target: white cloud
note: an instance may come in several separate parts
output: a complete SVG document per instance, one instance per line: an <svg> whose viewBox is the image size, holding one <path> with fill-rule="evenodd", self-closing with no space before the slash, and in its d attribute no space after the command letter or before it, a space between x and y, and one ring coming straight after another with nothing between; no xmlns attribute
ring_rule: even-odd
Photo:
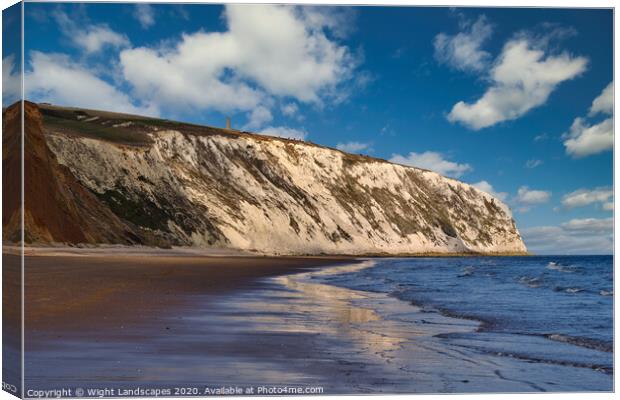
<svg viewBox="0 0 620 400"><path fill-rule="evenodd" d="M455 104L448 116L448 121L461 123L470 129L477 130L488 127L504 121L517 119L533 108L543 105L547 100L549 96L560 83L573 78L584 72L587 64L587 59L583 57L573 57L566 53L558 55L549 55L530 39L522 36L508 41L491 69L489 77L491 84L482 97L473 103L468 103L461 101Z"/></svg>
<svg viewBox="0 0 620 400"><path fill-rule="evenodd" d="M94 53L100 51L106 46L117 48L125 47L129 45L129 42L126 36L118 34L110 29L106 26L94 26L89 28L86 32L79 33L74 39L75 43L84 49L87 53Z"/></svg>
<svg viewBox="0 0 620 400"><path fill-rule="evenodd" d="M306 138L307 134L305 131L292 128L284 127L268 127L264 129L259 133L263 135L273 136L286 138L290 139L303 140Z"/></svg>
<svg viewBox="0 0 620 400"><path fill-rule="evenodd" d="M590 125L584 118L579 117L575 118L568 133L563 134L564 144L567 154L577 158L584 157L613 149L614 141L614 131L613 116L611 116L598 123ZM613 114L613 81L611 81L598 97L594 99L589 111L589 116L594 116L600 113L609 115Z"/></svg>
<svg viewBox="0 0 620 400"><path fill-rule="evenodd" d="M370 149L370 143L364 143L355 141L351 141L351 142L342 143L338 143L336 147L338 149L345 152L352 153L358 153Z"/></svg>
<svg viewBox="0 0 620 400"><path fill-rule="evenodd" d="M591 190L587 189L582 189L566 194L562 199L562 205L567 208L581 207L597 203L600 203L606 210L610 203L613 211L613 202L609 202L613 197L613 189L608 187L600 187Z"/></svg>
<svg viewBox="0 0 620 400"><path fill-rule="evenodd" d="M291 117L297 114L299 110L298 105L295 103L286 103L288 104L284 104L281 108L282 113L286 116Z"/></svg>
<svg viewBox="0 0 620 400"><path fill-rule="evenodd" d="M537 167L543 164L543 162L542 160L534 159L530 159L532 160L528 160L525 165L526 167L527 168L532 169Z"/></svg>
<svg viewBox="0 0 620 400"><path fill-rule="evenodd" d="M259 106L253 110L250 114L248 121L242 129L245 130L249 130L258 129L262 127L267 123L271 122L274 119L269 109L263 106Z"/></svg>
<svg viewBox="0 0 620 400"><path fill-rule="evenodd" d="M151 5L144 3L140 3L135 5L134 11L133 15L140 24L143 29L147 29L155 24L155 13L153 8Z"/></svg>
<svg viewBox="0 0 620 400"><path fill-rule="evenodd" d="M496 192L492 185L488 182L484 180L480 181L471 185L476 188L493 196L502 201L506 201L508 194L507 192Z"/></svg>
<svg viewBox="0 0 620 400"><path fill-rule="evenodd" d="M383 136L385 135L390 136L395 136L396 133L395 132L390 123L388 123L382 127L380 131L380 135Z"/></svg>
<svg viewBox="0 0 620 400"><path fill-rule="evenodd" d="M121 52L121 64L124 77L133 86L136 97L152 99L163 106L180 110L190 108L202 109L211 108L224 112L230 112L236 110L251 111L264 101L264 94L245 83L238 80L221 80L217 77L222 71L215 72L188 65L184 62L178 66L176 60L164 58L156 51L145 48L138 48Z"/></svg>
<svg viewBox="0 0 620 400"><path fill-rule="evenodd" d="M485 41L490 38L492 31L492 27L487 21L485 16L480 16L476 22L467 26L465 31L452 36L444 33L441 33L436 36L433 43L435 51L435 58L440 62L448 65L455 69L466 71L480 71L485 69L489 62L490 54L481 48Z"/></svg>
<svg viewBox="0 0 620 400"><path fill-rule="evenodd" d="M21 75L16 67L16 64L14 55L10 55L2 59L2 99L3 107L8 106L20 99L21 99Z"/></svg>
<svg viewBox="0 0 620 400"><path fill-rule="evenodd" d="M352 22L355 17L356 11L350 7L313 6L309 7L301 7L296 10L301 16L307 25L315 29L321 29L325 28L329 29L333 36L339 39L343 39L348 37L356 29Z"/></svg>
<svg viewBox="0 0 620 400"><path fill-rule="evenodd" d="M614 211L614 202L612 201L608 202L605 202L602 206L603 209L607 211Z"/></svg>
<svg viewBox="0 0 620 400"><path fill-rule="evenodd" d="M249 111L264 103L264 97L275 96L294 99L302 102L320 104L326 100L337 96L339 86L351 78L357 63L349 49L329 37L328 33L333 21L328 12L309 11L302 7L295 7L275 5L227 5L224 15L228 29L224 32L208 32L200 31L190 34L184 34L178 43L168 48L152 48L142 47L123 50L119 56L124 77L132 86L137 97L150 99L160 105L175 108L187 107L216 109L222 111L242 110Z"/></svg>
<svg viewBox="0 0 620 400"><path fill-rule="evenodd" d="M613 218L600 219L592 218L588 218L584 219L573 219L561 225L565 230L573 232L587 233L591 233L610 232L613 230Z"/></svg>
<svg viewBox="0 0 620 400"><path fill-rule="evenodd" d="M427 151L423 153L419 153L411 152L406 156L395 154L394 153L390 159L391 162L431 170L447 176L459 177L465 173L471 171L472 167L468 164L461 164L444 159L441 153L431 151Z"/></svg>
<svg viewBox="0 0 620 400"><path fill-rule="evenodd" d="M121 48L128 47L130 43L127 37L114 31L104 24L90 25L84 27L80 27L76 24L75 19L71 17L61 10L56 10L53 15L62 33L76 45L84 51L89 54L97 53L107 47L114 48Z"/></svg>
<svg viewBox="0 0 620 400"><path fill-rule="evenodd" d="M551 191L533 190L526 186L521 186L518 190L515 200L518 204L528 207L527 206L542 204L548 202L551 197Z"/></svg>
<svg viewBox="0 0 620 400"><path fill-rule="evenodd" d="M599 123L592 125L588 125L583 118L578 117L574 121L568 133L563 136L565 140L564 145L568 154L576 158L584 157L613 149L614 139L614 135L613 118L608 118Z"/></svg>
<svg viewBox="0 0 620 400"><path fill-rule="evenodd" d="M47 54L32 50L30 54L30 64L25 76L25 90L27 98L40 102L48 102L60 105L74 106L145 115L157 115L158 111L155 107L135 105L128 96L120 91L110 84L94 75L88 68L70 61L67 56L56 54Z"/></svg>
<svg viewBox="0 0 620 400"><path fill-rule="evenodd" d="M589 219L574 219L558 226L544 226L522 229L520 231L528 250L536 254L613 254L613 218L601 219L587 218Z"/></svg>
<svg viewBox="0 0 620 400"><path fill-rule="evenodd" d="M591 107L589 111L590 117L599 113L609 114L609 115L613 114L614 99L613 86L613 80L605 88L599 96L593 100Z"/></svg>
<svg viewBox="0 0 620 400"><path fill-rule="evenodd" d="M534 141L537 142L548 140L549 136L547 133L543 133L534 137Z"/></svg>

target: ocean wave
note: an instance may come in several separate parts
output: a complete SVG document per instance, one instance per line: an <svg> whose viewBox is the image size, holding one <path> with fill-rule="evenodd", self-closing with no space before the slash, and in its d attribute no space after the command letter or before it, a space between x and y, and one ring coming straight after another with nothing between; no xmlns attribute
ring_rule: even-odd
<svg viewBox="0 0 620 400"><path fill-rule="evenodd" d="M462 271L461 274L458 275L458 277L468 277L473 275L474 271L474 267L472 266L467 266L469 267L465 267Z"/></svg>
<svg viewBox="0 0 620 400"><path fill-rule="evenodd" d="M546 269L558 271L560 272L571 273L575 272L575 269L568 266L563 265L556 262L549 262L546 267Z"/></svg>
<svg viewBox="0 0 620 400"><path fill-rule="evenodd" d="M570 287L556 286L552 289L556 292L563 292L573 294L574 294L586 291L585 290L585 289L578 287Z"/></svg>
<svg viewBox="0 0 620 400"><path fill-rule="evenodd" d="M491 352L498 356L508 357L522 360L527 361L539 363L544 363L565 366L580 368L587 368L610 375L613 374L613 367L609 366L592 363L577 362L566 360L560 360L534 357L530 355L520 353L502 352ZM485 351L484 349L480 349L481 351Z"/></svg>
<svg viewBox="0 0 620 400"><path fill-rule="evenodd" d="M554 334L548 334L544 336L551 340L570 344L591 349L606 352L613 352L613 343L606 343L590 339L578 337L570 336L569 335L553 333Z"/></svg>
<svg viewBox="0 0 620 400"><path fill-rule="evenodd" d="M542 279L539 277L535 277L521 276L519 279L519 283L520 283L531 288L537 288L541 286L542 284Z"/></svg>
<svg viewBox="0 0 620 400"><path fill-rule="evenodd" d="M536 346L523 348L518 346L507 346L497 345L502 342L496 338L486 339L481 339L467 333L448 333L435 335L437 337L454 341L457 345L501 357L508 357L533 362L592 369L607 374L613 374L613 364L605 362L606 357L592 357L592 355L585 357L573 357L561 351L546 351ZM571 345L586 348L590 351L600 351L613 354L613 345L592 340L557 334L547 334L545 335L532 335L532 339L536 336ZM513 333L515 343L525 343L527 335ZM519 336L521 340L515 339ZM509 339L508 343L513 342Z"/></svg>
<svg viewBox="0 0 620 400"><path fill-rule="evenodd" d="M474 321L478 323L467 347L485 342L484 337L479 335L492 334L531 335L541 338L530 347L528 339L509 341L500 345L482 345L489 350L498 351L503 355L588 368L609 372L613 370L608 362L609 354L589 355L587 350L570 349L569 345L610 353L613 345L613 329L609 301L613 295L613 264L611 258L564 257L542 259L533 258L524 264L521 259L501 259L501 266L490 266L486 263L463 259L377 260L379 267L365 269L358 274L332 280L336 284L355 289L383 292L421 308L422 313L436 313L448 317ZM555 312L559 307L570 311L571 315ZM386 275L396 282L385 283ZM369 281L359 276L370 277Z"/></svg>

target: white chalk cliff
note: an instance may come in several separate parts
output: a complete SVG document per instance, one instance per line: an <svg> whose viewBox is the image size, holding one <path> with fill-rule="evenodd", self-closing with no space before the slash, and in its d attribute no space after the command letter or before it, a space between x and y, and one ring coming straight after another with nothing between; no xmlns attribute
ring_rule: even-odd
<svg viewBox="0 0 620 400"><path fill-rule="evenodd" d="M426 253L525 253L526 249L509 210L500 200L467 184L429 171L390 163L383 160L355 155L303 142L149 119L95 112L51 108L45 112L44 125L46 142L60 164L67 166L78 181L92 192L121 219L171 245L222 247L249 250L270 254L403 254ZM118 140L132 135L137 135L140 141Z"/></svg>

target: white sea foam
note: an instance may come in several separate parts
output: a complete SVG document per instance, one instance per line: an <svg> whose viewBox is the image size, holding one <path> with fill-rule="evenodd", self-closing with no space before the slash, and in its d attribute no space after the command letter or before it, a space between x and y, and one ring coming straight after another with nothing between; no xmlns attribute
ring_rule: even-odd
<svg viewBox="0 0 620 400"><path fill-rule="evenodd" d="M462 270L461 274L458 275L458 277L467 277L473 275L474 271L474 267L472 266L468 266Z"/></svg>
<svg viewBox="0 0 620 400"><path fill-rule="evenodd" d="M575 270L567 266L565 266L555 262L549 262L546 267L548 269L557 271L562 272L571 273Z"/></svg>

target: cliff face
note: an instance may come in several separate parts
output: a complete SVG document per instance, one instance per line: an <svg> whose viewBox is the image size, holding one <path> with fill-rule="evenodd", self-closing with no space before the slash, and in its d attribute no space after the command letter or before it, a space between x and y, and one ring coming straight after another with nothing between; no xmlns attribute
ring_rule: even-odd
<svg viewBox="0 0 620 400"><path fill-rule="evenodd" d="M2 161L3 165L2 180L3 189L2 200L2 214L3 240L16 242L21 240L21 157L22 153L21 138L21 102L19 102L3 111L2 142Z"/></svg>
<svg viewBox="0 0 620 400"><path fill-rule="evenodd" d="M154 242L140 233L140 228L126 223L118 217L89 190L76 180L67 167L59 164L55 155L48 149L43 132L42 117L37 106L29 102L24 103L25 130L23 159L24 167L24 219L25 233L24 238L27 243L51 243L55 242L76 243L109 243L130 244ZM3 178L4 192L7 196L3 200L3 234L6 240L16 242L21 240L20 194L21 190L21 104L17 103L4 111L3 142Z"/></svg>
<svg viewBox="0 0 620 400"><path fill-rule="evenodd" d="M154 237L161 244L226 247L259 251L272 254L358 254L381 253L391 254L472 252L491 253L526 252L525 247L506 206L492 196L461 182L443 177L433 172L392 164L381 160L358 156L306 143L218 129L102 112L48 107L43 108L45 138L49 149L59 164L66 166L76 180L132 232L132 236L148 244Z"/></svg>

